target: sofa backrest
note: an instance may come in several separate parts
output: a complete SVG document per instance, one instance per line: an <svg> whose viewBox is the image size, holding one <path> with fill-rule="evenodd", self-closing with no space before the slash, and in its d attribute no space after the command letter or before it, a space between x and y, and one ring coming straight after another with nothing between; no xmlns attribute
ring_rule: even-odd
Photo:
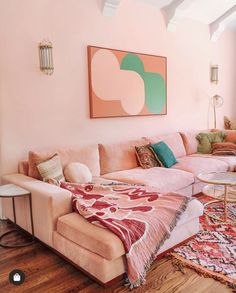
<svg viewBox="0 0 236 293"><path fill-rule="evenodd" d="M135 146L140 146L148 144L148 142L145 138L143 139L126 141L126 142L110 144L99 144L100 163L100 167L101 175L118 171L130 169L137 167L138 167L138 164L135 151Z"/></svg>
<svg viewBox="0 0 236 293"><path fill-rule="evenodd" d="M99 157L98 144L94 145L83 147L64 148L58 149L39 151L30 151L28 158L28 165L26 161L21 161L18 166L18 169L20 173L24 174L37 179L41 179L36 166L39 162L46 160L50 157L57 153L59 154L61 161L63 167L70 163L75 162L79 162L87 165L91 172L93 176L100 176L100 168Z"/></svg>
<svg viewBox="0 0 236 293"><path fill-rule="evenodd" d="M207 132L205 131L194 130L190 130L188 131L180 132L180 134L182 138L186 151L187 155L189 155L193 154L197 152L198 142L196 138L197 134L201 132Z"/></svg>
<svg viewBox="0 0 236 293"><path fill-rule="evenodd" d="M149 137L147 137L147 139L151 144L156 143L162 141L166 143L172 151L174 154L176 158L186 156L186 152L184 144L180 134L177 132L175 133L174 133L166 135L161 135Z"/></svg>
<svg viewBox="0 0 236 293"><path fill-rule="evenodd" d="M19 160L18 169L18 173L28 176L29 166L29 164L27 160L21 160L20 162Z"/></svg>

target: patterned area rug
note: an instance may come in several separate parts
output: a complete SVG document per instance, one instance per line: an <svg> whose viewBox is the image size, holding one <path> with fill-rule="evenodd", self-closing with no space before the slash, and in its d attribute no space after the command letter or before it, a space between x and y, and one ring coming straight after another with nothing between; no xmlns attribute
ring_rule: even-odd
<svg viewBox="0 0 236 293"><path fill-rule="evenodd" d="M200 218L200 222L202 227L201 231L192 239L183 245L175 249L170 255L172 257L173 263L178 269L182 270L183 266L186 266L192 268L201 274L207 277L212 277L226 284L232 288L236 289L236 223L219 223L205 215ZM219 216L223 215L223 202L218 202L204 207L208 214L213 213ZM236 221L236 203L230 203L228 206L228 216L231 221ZM210 199L205 196L201 201L205 203Z"/></svg>

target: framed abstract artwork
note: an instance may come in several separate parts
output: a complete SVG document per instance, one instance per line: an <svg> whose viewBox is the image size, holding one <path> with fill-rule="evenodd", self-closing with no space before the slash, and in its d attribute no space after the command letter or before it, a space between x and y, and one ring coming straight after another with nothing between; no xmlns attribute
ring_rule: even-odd
<svg viewBox="0 0 236 293"><path fill-rule="evenodd" d="M157 56L105 48L100 47L88 46L88 59L89 81L90 109L90 118L118 117L133 116L162 115L167 114L167 61L166 57Z"/></svg>

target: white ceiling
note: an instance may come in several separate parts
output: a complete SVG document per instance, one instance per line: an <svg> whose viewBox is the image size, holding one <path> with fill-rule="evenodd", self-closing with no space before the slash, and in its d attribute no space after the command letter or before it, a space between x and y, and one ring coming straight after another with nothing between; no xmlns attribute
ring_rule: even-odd
<svg viewBox="0 0 236 293"><path fill-rule="evenodd" d="M236 0L194 0L190 6L185 10L185 15L190 18L200 21L204 23L209 24L213 22L236 4Z"/></svg>
<svg viewBox="0 0 236 293"><path fill-rule="evenodd" d="M183 12L185 17L189 18L208 24L212 23L214 21L224 14L227 11L235 5L236 5L236 0L192 0L190 5L189 6L185 7ZM138 0L136 1L141 1L155 6L159 8L162 8L177 0ZM226 26L232 29L236 30L236 15L235 18Z"/></svg>

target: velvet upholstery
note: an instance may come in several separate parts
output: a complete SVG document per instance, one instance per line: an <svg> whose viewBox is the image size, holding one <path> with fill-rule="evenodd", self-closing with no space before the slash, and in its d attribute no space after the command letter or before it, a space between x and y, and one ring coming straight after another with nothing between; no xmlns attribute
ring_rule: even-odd
<svg viewBox="0 0 236 293"><path fill-rule="evenodd" d="M92 250L86 249L67 238L57 232L53 232L53 237L54 247L73 262L104 283L124 273L126 268L126 262L123 254L115 259L110 260L106 258L103 257ZM199 223L198 218L203 214L203 205L195 199L189 202L189 204L185 212L181 216L181 218L172 232L169 239L168 238L160 249L158 253L159 254L169 249L175 245L192 236L199 231ZM118 247L122 244L120 239L118 237L112 240L115 242L113 243L114 247ZM94 236L92 237L99 239L99 233L94 232ZM81 225L77 225L78 230L76 234L80 234ZM93 231L100 227L92 226ZM86 241L92 241L89 236ZM93 224L89 223L87 224L91 225ZM95 247L91 248L95 250ZM102 252L106 254L106 251Z"/></svg>
<svg viewBox="0 0 236 293"><path fill-rule="evenodd" d="M186 150L186 154L189 155L193 154L197 152L198 142L196 138L196 137L199 132L200 131L194 130L190 131L180 132Z"/></svg>
<svg viewBox="0 0 236 293"><path fill-rule="evenodd" d="M171 168L174 169L184 170L191 173L195 175L195 180L197 180L196 177L199 173L204 172L224 172L229 170L229 166L226 162L219 160L214 157L215 158L196 156L186 156L178 159L178 163L172 166Z"/></svg>
<svg viewBox="0 0 236 293"><path fill-rule="evenodd" d="M71 203L71 194L69 191L47 183L19 174L14 174L10 175L6 175L2 177L2 183L13 183L31 192L32 200L33 219L34 223L35 236L50 246L53 246L52 239L52 233L56 228L57 219L61 216L72 212ZM27 231L31 232L29 205L28 197L21 197L15 199L16 205L16 214L17 224L24 228ZM12 208L11 203L11 199L4 199L3 204L3 208L4 216L12 220L13 220Z"/></svg>
<svg viewBox="0 0 236 293"><path fill-rule="evenodd" d="M214 155L214 156L211 154L192 154L191 157L196 157L207 158L216 159L224 162L228 164L228 171L234 171L236 164L236 156L218 156Z"/></svg>
<svg viewBox="0 0 236 293"><path fill-rule="evenodd" d="M115 234L108 230L91 224L83 217L76 213L70 213L59 218L57 225L57 232L62 235L66 238L95 253L109 260L115 259L125 253L124 246L120 240Z"/></svg>
<svg viewBox="0 0 236 293"><path fill-rule="evenodd" d="M77 148L69 148L40 151L30 151L28 156L29 164L29 170L28 175L33 178L40 179L41 178L36 166L39 163L51 157L57 152L60 157L63 168L70 163L74 162L78 162L87 165L91 172L93 176L99 176L100 174L99 154L98 149L98 145L92 145L87 147Z"/></svg>
<svg viewBox="0 0 236 293"><path fill-rule="evenodd" d="M18 172L21 174L28 176L29 164L27 160L21 160L20 162L19 160L18 168Z"/></svg>
<svg viewBox="0 0 236 293"><path fill-rule="evenodd" d="M53 238L54 248L84 270L102 282L106 283L117 277L121 275L125 272L126 260L124 256L122 256L113 260L108 260L105 258L84 248L54 231Z"/></svg>
<svg viewBox="0 0 236 293"><path fill-rule="evenodd" d="M135 146L140 146L144 145L148 143L145 139L141 139L137 140L132 140L125 142L113 144L100 144L99 147L100 159L101 175L122 170L124 170L138 167L138 162L136 157Z"/></svg>
<svg viewBox="0 0 236 293"><path fill-rule="evenodd" d="M176 191L190 185L194 182L194 177L191 173L180 170L168 169L166 168L156 167L149 169L143 169L140 167L132 169L120 171L107 174L103 175L102 177L107 179L121 181L121 182L138 184L142 184L151 186L155 186L160 192L165 192Z"/></svg>

